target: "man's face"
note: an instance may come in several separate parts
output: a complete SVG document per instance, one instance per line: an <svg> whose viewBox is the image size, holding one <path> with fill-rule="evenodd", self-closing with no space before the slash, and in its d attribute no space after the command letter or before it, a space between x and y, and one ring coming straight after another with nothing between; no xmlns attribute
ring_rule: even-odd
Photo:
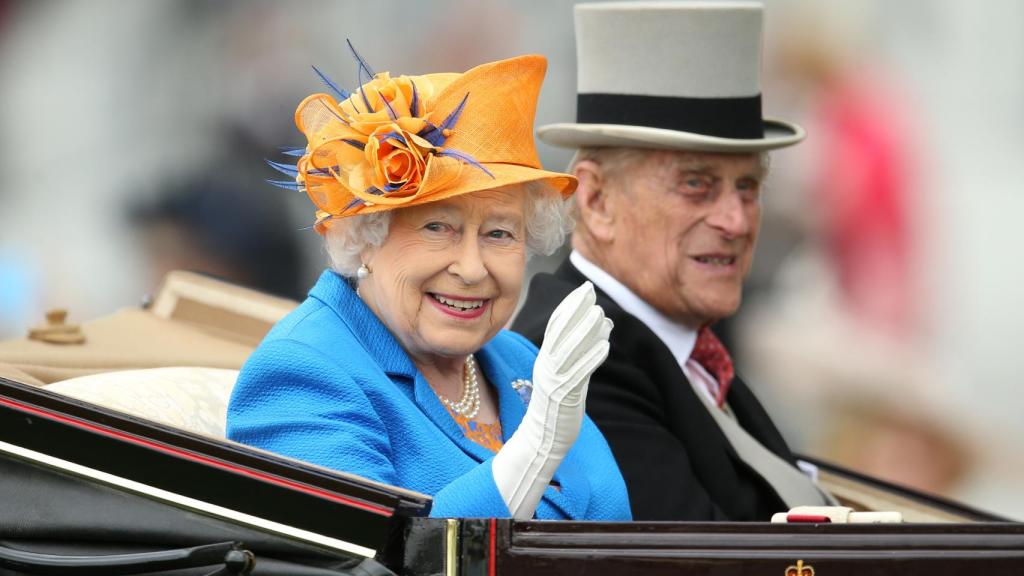
<svg viewBox="0 0 1024 576"><path fill-rule="evenodd" d="M695 329L734 313L740 305L743 281L750 269L760 223L760 190L764 174L759 155L755 153L734 154L655 151L629 166L627 174L605 175L604 184L615 215L611 252L606 255L609 271L647 302L664 314Z"/></svg>

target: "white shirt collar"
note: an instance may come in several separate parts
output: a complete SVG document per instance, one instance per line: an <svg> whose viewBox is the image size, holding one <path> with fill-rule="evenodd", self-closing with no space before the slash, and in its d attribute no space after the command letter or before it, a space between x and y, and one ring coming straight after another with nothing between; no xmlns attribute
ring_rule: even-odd
<svg viewBox="0 0 1024 576"><path fill-rule="evenodd" d="M681 367L685 366L696 344L697 331L673 321L648 304L623 284L574 249L569 257L571 263L585 276L627 312L636 317L653 331L658 338L667 346Z"/></svg>

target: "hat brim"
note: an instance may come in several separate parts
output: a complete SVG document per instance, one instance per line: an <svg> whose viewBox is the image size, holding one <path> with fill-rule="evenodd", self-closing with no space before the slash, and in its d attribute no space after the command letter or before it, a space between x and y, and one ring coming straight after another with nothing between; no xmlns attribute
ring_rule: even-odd
<svg viewBox="0 0 1024 576"><path fill-rule="evenodd" d="M353 211L345 214L341 217L405 208L442 200L465 194L533 182L548 184L565 199L572 195L577 186L577 180L573 175L514 164L498 163L482 163L490 175L475 167L466 165L455 184L431 194L419 197L406 203L395 205L379 205L368 206L364 205Z"/></svg>
<svg viewBox="0 0 1024 576"><path fill-rule="evenodd" d="M562 123L546 125L538 128L538 136L541 141L555 146L570 148L595 147L623 147L682 150L705 152L749 152L770 150L794 145L804 139L806 134L800 126L775 119L763 119L764 137L759 139L731 139L666 129L630 125Z"/></svg>
<svg viewBox="0 0 1024 576"><path fill-rule="evenodd" d="M531 182L536 182L548 184L561 194L563 198L568 198L575 191L577 184L577 179L569 174L544 170L516 164L502 163L482 163L491 175L469 165L465 165L457 184L450 190L442 190L423 199L433 201L464 194Z"/></svg>

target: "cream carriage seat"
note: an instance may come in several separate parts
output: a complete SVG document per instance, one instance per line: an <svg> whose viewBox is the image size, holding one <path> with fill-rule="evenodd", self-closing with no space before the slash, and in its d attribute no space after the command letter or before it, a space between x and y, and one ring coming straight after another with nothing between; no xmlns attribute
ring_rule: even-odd
<svg viewBox="0 0 1024 576"><path fill-rule="evenodd" d="M227 405L239 370L198 367L163 367L137 370L128 370L88 375L61 381L45 386L48 390L157 422L205 435L220 438L225 437Z"/></svg>
<svg viewBox="0 0 1024 576"><path fill-rule="evenodd" d="M297 302L269 295L190 272L171 271L150 307L125 309L107 317L85 322L75 328L82 336L73 341L25 338L0 343L0 375L163 424L223 439L227 405L239 369L272 325L297 306Z"/></svg>

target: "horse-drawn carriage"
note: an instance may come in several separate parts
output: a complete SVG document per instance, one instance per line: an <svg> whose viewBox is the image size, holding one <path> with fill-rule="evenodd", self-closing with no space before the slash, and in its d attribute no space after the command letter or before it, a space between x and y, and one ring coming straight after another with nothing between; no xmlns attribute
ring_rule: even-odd
<svg viewBox="0 0 1024 576"><path fill-rule="evenodd" d="M270 326L296 304L190 273L173 273L150 305L75 326L56 315L26 338L0 343L0 574L262 574L285 575L370 574L757 574L795 576L854 574L1024 574L1024 525L819 463L821 483L844 504L857 510L899 511L904 523L856 524L792 515L787 523L579 522L525 522L488 518L429 519L430 497L226 441L222 433L227 401L237 368Z"/></svg>

